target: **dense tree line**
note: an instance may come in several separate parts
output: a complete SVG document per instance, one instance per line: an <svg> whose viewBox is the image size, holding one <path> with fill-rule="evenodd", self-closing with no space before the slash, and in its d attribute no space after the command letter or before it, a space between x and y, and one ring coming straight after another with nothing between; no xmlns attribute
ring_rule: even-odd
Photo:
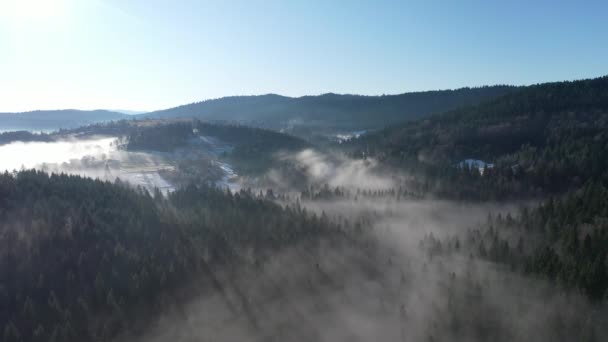
<svg viewBox="0 0 608 342"><path fill-rule="evenodd" d="M312 214L296 205L282 207L267 199L246 191L234 193L203 185L194 185L174 192L168 198L119 183L112 183L66 175L48 174L36 171L23 171L13 174L0 174L0 325L3 341L72 341L107 340L121 333L135 333L144 326L146 318L157 313L171 301L173 291L195 277L210 276L209 270L216 264L229 264L238 260L259 265L273 250L345 231L346 225L331 223L326 217Z"/></svg>
<svg viewBox="0 0 608 342"><path fill-rule="evenodd" d="M48 134L44 133L34 133L27 131L12 131L8 132L4 132L0 133L0 145L9 143L17 141L28 142L38 141L39 142L47 142L52 141L52 137Z"/></svg>
<svg viewBox="0 0 608 342"><path fill-rule="evenodd" d="M160 123L142 126L135 126L129 134L126 149L131 150L148 150L164 152L170 152L185 145L195 137L193 125L189 122L177 122L169 124Z"/></svg>
<svg viewBox="0 0 608 342"><path fill-rule="evenodd" d="M423 193L411 191L406 187L401 186L387 189L365 189L363 188L351 189L343 187L331 187L327 184L325 184L320 186L310 185L301 191L298 198L305 200L339 200L346 199L351 200L366 199L370 200L381 199L393 200L395 201L423 199Z"/></svg>

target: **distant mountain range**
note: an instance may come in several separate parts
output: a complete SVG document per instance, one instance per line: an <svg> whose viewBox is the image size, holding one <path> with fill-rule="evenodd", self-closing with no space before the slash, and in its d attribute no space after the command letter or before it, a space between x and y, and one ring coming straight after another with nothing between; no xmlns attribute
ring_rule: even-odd
<svg viewBox="0 0 608 342"><path fill-rule="evenodd" d="M88 111L67 109L69 110L44 110L16 113L0 113L0 130L8 131L9 130L38 130L42 131L55 130L62 128L72 128L93 123L131 118L132 116L116 112L105 110L98 110Z"/></svg>
<svg viewBox="0 0 608 342"><path fill-rule="evenodd" d="M294 98L271 94L255 96L239 96L219 98L148 113L141 116L148 118L162 118L193 117L206 120L222 120L248 122L275 129L289 129L295 126L313 129L352 130L381 128L386 125L418 118L431 114L445 111L468 105L474 105L484 101L498 97L510 92L517 88L509 86L489 86L485 87L408 93L396 95L373 96L351 95L343 95L330 93L317 96L306 96Z"/></svg>
<svg viewBox="0 0 608 342"><path fill-rule="evenodd" d="M203 101L163 110L140 114L132 111L104 110L85 111L77 110L46 110L18 113L0 113L0 130L55 130L61 128L71 128L92 123L124 119L173 118L196 118L204 120L237 121L251 125L307 135L311 132L364 130L381 128L388 125L419 118L434 113L438 113L464 106L474 105L506 94L518 88L510 86L488 86L486 87L419 92L379 96L343 95L330 93L317 96L306 96L294 98L273 94L254 96L235 96Z"/></svg>

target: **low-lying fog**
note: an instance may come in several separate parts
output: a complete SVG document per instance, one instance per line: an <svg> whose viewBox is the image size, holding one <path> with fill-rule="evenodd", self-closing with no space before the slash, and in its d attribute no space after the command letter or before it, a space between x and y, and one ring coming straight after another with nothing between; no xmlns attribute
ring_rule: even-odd
<svg viewBox="0 0 608 342"><path fill-rule="evenodd" d="M174 168L161 156L153 153L129 152L119 149L118 139L114 137L100 137L83 140L74 139L51 142L14 142L0 146L0 169L8 171L33 168L57 173L62 172L113 181L117 178L149 189L158 188L166 192L173 188L159 173L159 171Z"/></svg>
<svg viewBox="0 0 608 342"><path fill-rule="evenodd" d="M462 255L432 256L419 244L426 234L445 235L463 231L486 217L488 212L509 209L493 205L460 205L443 201L408 201L399 204L370 201L329 201L303 203L307 208L330 215L357 215L363 212L375 212L379 216L365 232L370 234L369 242L351 244L342 240L329 240L318 245L297 246L274 255L269 262L258 268L249 266L224 267L214 270L214 287L210 286L207 279L201 280L201 287L212 289L194 297L186 306L169 310L140 341L164 342L221 341L460 341L595 341L592 336L606 336L606 326L598 324L608 317L606 309L592 306L582 295L557 288L540 279L524 276L501 265Z"/></svg>
<svg viewBox="0 0 608 342"><path fill-rule="evenodd" d="M466 204L435 200L396 200L390 197L372 198L321 200L303 200L299 203L309 210L339 220L369 217L369 226L365 228L370 240L364 244L330 240L314 246L298 246L274 255L269 262L257 268L246 266L226 266L213 270L214 284L210 285L208 275L202 275L200 288L213 289L202 294L193 286L193 299L184 307L170 308L142 338L126 337L128 341L178 342L185 341L515 341L554 341L593 340L594 336L606 336L608 324L597 324L608 317L605 307L591 305L581 294L557 288L539 279L522 275L502 265L480 260L468 255L436 256L428 254L419 244L429 233L439 237L460 234L485 219L489 213L512 212L522 203L500 204ZM15 142L0 147L0 169L36 168L73 173L110 180L118 177L138 185L166 190L173 188L160 174L173 166L162 153L129 152L119 149L116 138L104 137L85 140L68 140L46 143L35 142L29 143ZM358 161L327 155L311 149L292 155L277 156L299 164L311 180L355 191L359 189L390 189L402 175L389 175L378 172L375 160ZM290 184L277 170L268 173L280 188ZM229 165L220 164L228 178L233 172Z"/></svg>
<svg viewBox="0 0 608 342"><path fill-rule="evenodd" d="M274 255L269 262L257 268L245 265L215 269L213 275L215 284L211 287L204 278L201 287L214 289L197 295L185 306L169 310L140 341L166 342L197 341L506 341L599 341L596 336L607 336L608 311L603 307L591 304L579 293L559 288L533 276L526 276L505 265L478 259L467 252L434 256L420 242L430 235L440 238L459 235L485 221L489 213L515 213L517 208L528 203L498 203L466 204L443 200L414 200L383 196L325 200L300 200L300 204L309 210L332 219L353 221L359 217L369 217L369 225L364 228L367 238L357 242L330 239L317 245L297 246ZM358 189L389 190L402 175L388 175L377 172L377 164L372 160L364 162L332 157L314 150L307 150L288 156L279 156L300 164L310 179L341 187L354 192ZM288 184L277 169L270 172L280 187Z"/></svg>
<svg viewBox="0 0 608 342"><path fill-rule="evenodd" d="M74 160L79 160L86 156L100 156L107 155L117 150L115 142L116 138L108 137L88 140L68 140L52 142L25 142L17 141L4 145L0 145L0 168L3 170L18 170L22 168L35 168L39 167L43 164L58 164L67 163Z"/></svg>
<svg viewBox="0 0 608 342"><path fill-rule="evenodd" d="M110 181L121 180L136 186L141 186L151 191L156 187L165 193L175 189L175 184L168 179L168 175L175 171L180 161L193 157L182 151L175 153L168 153L149 151L127 151L120 148L122 141L116 137L94 137L85 139L67 139L50 142L13 142L0 146L0 171L9 171L33 168L50 172L75 174ZM209 151L202 151L204 155L213 159L211 162L222 176L218 178L217 184L223 187L236 188L236 174L230 165L216 159L218 154L215 146L208 143L204 145L200 144L193 148Z"/></svg>

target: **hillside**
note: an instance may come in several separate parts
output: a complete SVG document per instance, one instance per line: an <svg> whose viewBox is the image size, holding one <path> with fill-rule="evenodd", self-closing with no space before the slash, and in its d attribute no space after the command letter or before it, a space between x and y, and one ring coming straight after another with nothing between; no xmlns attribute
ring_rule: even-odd
<svg viewBox="0 0 608 342"><path fill-rule="evenodd" d="M514 192L526 190L548 192L561 191L579 187L588 180L607 180L608 159L604 153L608 148L608 76L589 80L540 84L524 88L478 106L466 107L388 128L353 141L342 147L357 156L373 156L400 168L423 170L427 174L435 174L441 177L453 176L456 164L465 159L476 159L495 164L493 168L486 170L482 181L474 181L485 186L500 183L504 191Z"/></svg>
<svg viewBox="0 0 608 342"><path fill-rule="evenodd" d="M397 95L373 96L327 94L294 98L272 94L256 96L243 96L225 97L137 115L128 115L118 111L98 110L91 111L73 110L42 110L18 113L0 113L0 130L38 130L45 131L77 127L94 123L134 118L140 119L157 118L165 119L178 118L196 118L205 120L234 121L246 123L255 126L287 131L297 135L310 137L319 134L375 129L381 128L387 125L417 118L433 113L438 113L465 105L471 105L506 94L516 88L508 86L492 86L487 87L407 93Z"/></svg>
<svg viewBox="0 0 608 342"><path fill-rule="evenodd" d="M471 105L506 94L516 88L507 86L494 86L488 87L407 93L397 95L371 96L328 94L294 98L272 94L256 96L238 96L209 100L145 114L142 117L156 118L194 117L207 120L243 121L275 129L295 129L295 132L317 129L348 130L374 129L381 128L388 124L419 118L432 113L438 113L465 105Z"/></svg>
<svg viewBox="0 0 608 342"><path fill-rule="evenodd" d="M128 140L127 150L146 150L168 152L189 145L209 145L224 144L225 146L219 154L222 159L227 161L235 167L241 174L256 175L262 174L283 163L274 156L280 152L295 152L311 146L305 141L293 136L265 129L251 127L235 124L226 124L210 123L197 120L161 120L152 125L144 125L145 121L138 121L127 134Z"/></svg>
<svg viewBox="0 0 608 342"><path fill-rule="evenodd" d="M607 249L608 233L606 206L608 177L608 76L594 79L534 85L481 105L452 111L420 120L388 128L342 145L351 155L363 158L374 157L389 165L420 177L421 181L410 186L439 196L463 200L516 200L524 198L542 199L538 207L524 208L512 215L492 217L463 235L441 241L430 237L425 243L441 255L459 254L464 250L470 255L541 277L564 288L576 288L590 298L600 301L605 300L608 287ZM476 163L461 163L465 159L480 160Z"/></svg>
<svg viewBox="0 0 608 342"><path fill-rule="evenodd" d="M0 257L0 325L4 341L106 341L120 334L137 332L147 327L151 317L180 301L179 291L199 278L197 293L213 291L218 282L212 270L218 266L228 269L232 263L262 263L268 256L288 246L315 241L338 233L346 228L298 208L284 208L270 201L245 192L232 194L216 188L194 185L174 192L166 199L159 192L153 196L142 190L134 190L120 183L114 184L75 176L51 175L35 171L23 171L16 174L0 173L0 243L3 247Z"/></svg>
<svg viewBox="0 0 608 342"><path fill-rule="evenodd" d="M104 110L83 111L81 110L41 110L18 113L0 113L0 130L43 130L41 131L56 130L62 128L72 128L93 123L115 120L127 119L131 116L125 114Z"/></svg>

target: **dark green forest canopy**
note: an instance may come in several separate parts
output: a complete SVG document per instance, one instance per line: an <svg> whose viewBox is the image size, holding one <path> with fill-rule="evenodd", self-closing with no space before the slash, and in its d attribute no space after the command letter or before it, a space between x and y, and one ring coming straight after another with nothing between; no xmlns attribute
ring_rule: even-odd
<svg viewBox="0 0 608 342"><path fill-rule="evenodd" d="M119 333L136 329L148 314L158 313L162 308L160 300L193 277L200 277L212 265L239 259L245 250L255 250L254 258L261 261L274 250L341 232L346 228L294 206L285 208L247 191L232 193L206 186L191 186L174 192L168 198L118 183L114 184L75 176L48 174L36 171L22 171L15 174L3 173L0 177L0 315L4 341L83 341L109 338Z"/></svg>
<svg viewBox="0 0 608 342"><path fill-rule="evenodd" d="M490 158L495 159L502 154L513 153L526 144L536 147L545 146L552 142L549 138L556 134L568 134L575 138L596 133L601 133L606 123L605 115L608 110L608 76L596 79L579 81L542 84L524 88L478 106L465 107L419 120L394 126L352 141L353 146L366 149L375 154L396 154L415 155L424 149L437 152L437 157L446 157L450 162L469 157Z"/></svg>
<svg viewBox="0 0 608 342"><path fill-rule="evenodd" d="M290 150L299 149L309 146L307 142L292 136L268 130L236 124L224 123L210 123L197 120L188 120L174 121L160 121L156 124L146 125L138 125L129 132L127 149L134 150L145 150L170 151L187 144L199 136L205 136L217 138L222 142L234 145L235 148L242 149L242 153L260 153L277 151L281 149Z"/></svg>
<svg viewBox="0 0 608 342"><path fill-rule="evenodd" d="M532 276L538 276L566 289L578 291L598 303L605 303L608 298L608 205L608 188L599 183L590 183L583 188L558 198L551 198L532 209L526 208L517 213L503 215L489 216L486 222L480 222L479 226L470 229L466 234L453 236L441 242L431 236L426 238L423 243L431 253L444 254L452 254L459 253L497 263Z"/></svg>

